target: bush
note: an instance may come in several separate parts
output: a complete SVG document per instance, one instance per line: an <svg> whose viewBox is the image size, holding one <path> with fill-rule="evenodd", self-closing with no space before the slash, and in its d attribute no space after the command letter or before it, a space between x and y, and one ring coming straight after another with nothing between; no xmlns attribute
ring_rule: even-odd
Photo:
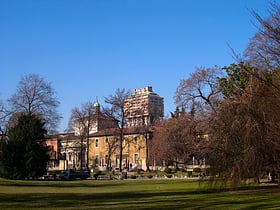
<svg viewBox="0 0 280 210"><path fill-rule="evenodd" d="M172 169L170 168L165 168L164 171L165 173L170 174L172 173Z"/></svg>
<svg viewBox="0 0 280 210"><path fill-rule="evenodd" d="M49 175L53 176L54 180L55 179L60 176L58 175L63 171L59 170L52 170L54 171L50 171L49 174Z"/></svg>
<svg viewBox="0 0 280 210"><path fill-rule="evenodd" d="M95 179L96 181L98 178L99 176L100 175L95 173L93 176Z"/></svg>
<svg viewBox="0 0 280 210"><path fill-rule="evenodd" d="M58 175L63 171L60 170L51 170L53 171L49 171L49 175L54 175L52 176Z"/></svg>
<svg viewBox="0 0 280 210"><path fill-rule="evenodd" d="M206 168L205 172L206 174L207 175L211 175L212 173L212 169L210 168Z"/></svg>
<svg viewBox="0 0 280 210"><path fill-rule="evenodd" d="M173 176L170 174L165 175L168 177L166 178L171 178Z"/></svg>
<svg viewBox="0 0 280 210"><path fill-rule="evenodd" d="M149 174L148 173L147 178L151 179L152 177L153 179L153 175Z"/></svg>
<svg viewBox="0 0 280 210"><path fill-rule="evenodd" d="M201 173L202 172L201 168L195 168L194 167L193 172L197 173Z"/></svg>
<svg viewBox="0 0 280 210"><path fill-rule="evenodd" d="M97 170L96 170L94 174L93 173L93 177L94 177L96 181L98 179L99 175L103 174L102 173L101 171Z"/></svg>
<svg viewBox="0 0 280 210"><path fill-rule="evenodd" d="M130 178L132 179L136 179L136 175L131 175Z"/></svg>

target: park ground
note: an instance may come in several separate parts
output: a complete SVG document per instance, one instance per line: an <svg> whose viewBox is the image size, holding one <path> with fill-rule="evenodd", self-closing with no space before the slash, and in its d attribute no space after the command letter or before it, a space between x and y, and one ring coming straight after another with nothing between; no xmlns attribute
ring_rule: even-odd
<svg viewBox="0 0 280 210"><path fill-rule="evenodd" d="M153 179L141 180L90 180L68 181L20 181L0 179L0 209L119 209L217 209L275 209L280 208L280 190L277 185L267 184L263 184L255 186L244 186L234 189L220 190L219 186L209 189L208 182L202 182L198 180L173 179L157 180Z"/></svg>

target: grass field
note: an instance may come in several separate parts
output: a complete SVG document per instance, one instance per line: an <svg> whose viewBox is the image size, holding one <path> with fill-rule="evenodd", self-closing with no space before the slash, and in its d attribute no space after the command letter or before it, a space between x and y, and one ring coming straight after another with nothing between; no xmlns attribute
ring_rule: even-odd
<svg viewBox="0 0 280 210"><path fill-rule="evenodd" d="M200 186L198 181L176 180L169 179L165 180L110 180L106 181L98 180L70 181L15 181L0 179L0 209L119 209L214 209L275 209L280 208L280 194L278 188L240 191L216 192L211 192L207 191Z"/></svg>

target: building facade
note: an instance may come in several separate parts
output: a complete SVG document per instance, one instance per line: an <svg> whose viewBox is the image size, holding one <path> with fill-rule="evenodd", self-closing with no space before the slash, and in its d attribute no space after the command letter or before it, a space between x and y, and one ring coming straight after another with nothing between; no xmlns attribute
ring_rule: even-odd
<svg viewBox="0 0 280 210"><path fill-rule="evenodd" d="M90 139L89 154L89 162L90 168L97 168L101 170L106 170L119 169L120 161L122 161L122 169L126 168L129 169L146 169L146 144L144 136L139 134L135 129L124 129L124 134L122 144L123 151L122 152L122 158L120 158L120 147L119 134L114 129L110 129L101 131L92 135Z"/></svg>
<svg viewBox="0 0 280 210"><path fill-rule="evenodd" d="M161 118L164 116L164 99L152 90L152 86L147 86L147 87L140 89L135 89L132 95L125 100L124 107L124 113L126 121L126 126L129 127L134 127L153 124L153 123L156 119Z"/></svg>
<svg viewBox="0 0 280 210"><path fill-rule="evenodd" d="M47 139L47 145L51 146L54 155L49 164L49 170L82 169L90 169L109 170L118 169L121 163L122 169L141 169L146 170L147 164L147 131L143 132L139 127L152 124L153 120L157 118L163 117L163 97L153 92L152 87L149 86L142 89L135 89L133 94L125 100L124 107L124 114L126 123L126 127L120 130L115 122L103 115L100 111L100 106L97 100L94 106L94 114L88 118L86 117L75 121L75 128L73 133L69 133L50 135ZM120 151L120 144L122 144L122 154ZM88 130L86 136L84 130ZM87 129L84 128L88 125Z"/></svg>
<svg viewBox="0 0 280 210"><path fill-rule="evenodd" d="M108 170L119 169L120 160L120 145L118 130L113 128L111 129L104 129L94 133L89 136L89 140L76 135L73 133L67 133L56 135L51 135L47 138L46 143L51 149L50 154L53 154L49 162L48 167L49 170L83 169L87 168L91 169ZM122 152L122 168L135 169L146 169L146 143L144 134L139 134L138 129L124 129L124 134L122 144L123 151ZM87 148L87 141L89 145ZM87 149L89 150L87 154Z"/></svg>

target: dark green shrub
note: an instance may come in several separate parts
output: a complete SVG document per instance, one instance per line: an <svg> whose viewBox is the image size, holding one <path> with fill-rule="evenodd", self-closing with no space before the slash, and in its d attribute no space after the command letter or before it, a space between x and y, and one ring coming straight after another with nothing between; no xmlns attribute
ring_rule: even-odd
<svg viewBox="0 0 280 210"><path fill-rule="evenodd" d="M151 179L153 176L154 175L149 174L148 173L147 178Z"/></svg>
<svg viewBox="0 0 280 210"><path fill-rule="evenodd" d="M172 169L170 168L165 168L164 171L165 173L170 174L172 173Z"/></svg>
<svg viewBox="0 0 280 210"><path fill-rule="evenodd" d="M140 174L144 172L143 169L137 169L137 173Z"/></svg>
<svg viewBox="0 0 280 210"><path fill-rule="evenodd" d="M94 174L93 173L93 177L94 177L96 181L98 179L99 175L103 174L102 173L101 171L97 170L96 170Z"/></svg>
<svg viewBox="0 0 280 210"><path fill-rule="evenodd" d="M212 169L210 168L206 168L205 171L206 174L204 175L211 175L212 173Z"/></svg>
<svg viewBox="0 0 280 210"><path fill-rule="evenodd" d="M96 181L98 178L99 176L100 175L95 173L93 176L95 179Z"/></svg>
<svg viewBox="0 0 280 210"><path fill-rule="evenodd" d="M136 179L136 175L131 175L130 178L132 179Z"/></svg>
<svg viewBox="0 0 280 210"><path fill-rule="evenodd" d="M58 175L63 171L59 170L52 170L54 171L50 171L50 175L53 176L54 180L55 179L60 176Z"/></svg>
<svg viewBox="0 0 280 210"><path fill-rule="evenodd" d="M168 177L166 178L171 178L173 176L170 174L165 175Z"/></svg>

